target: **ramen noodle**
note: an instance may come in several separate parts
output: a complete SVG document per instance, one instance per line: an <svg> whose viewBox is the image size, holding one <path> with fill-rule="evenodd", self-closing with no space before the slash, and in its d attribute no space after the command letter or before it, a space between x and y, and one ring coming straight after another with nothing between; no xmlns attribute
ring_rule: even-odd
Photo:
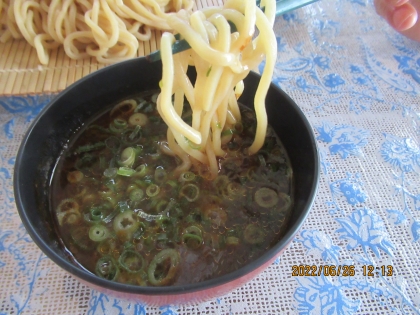
<svg viewBox="0 0 420 315"><path fill-rule="evenodd" d="M62 0L0 0L0 41L4 43L13 38L18 39L22 38L35 48L40 62L44 65L48 64L50 50L63 46L66 53L70 58L77 59L93 57L102 63L112 63L131 58L136 56L140 41L150 41L152 29L165 30L172 30L166 21L168 13L183 10L190 12L194 4L193 0Z"/></svg>
<svg viewBox="0 0 420 315"><path fill-rule="evenodd" d="M232 138L227 133L241 127L241 119L237 101L243 90L243 79L265 58L264 70L255 95L254 104L257 120L257 126L254 140L248 150L248 154L254 154L262 147L267 127L267 117L265 109L265 98L271 81L277 54L276 38L272 28L275 14L275 1L261 1L264 11L255 5L255 0L228 0L223 7L205 9L183 17L178 14L169 14L166 21L173 30L189 43L192 49L174 55L171 48L176 36L166 31L161 38L161 55L163 66L163 75L161 83L161 93L158 98L158 110L168 127L168 147L185 162L178 169L186 170L195 162L207 167L208 178L216 178L218 171L217 157L223 157L226 153L222 148L222 144L227 142ZM186 99L192 109L192 121L191 125L184 122L181 117ZM198 73L195 84L191 83L186 72L189 65L193 65ZM254 37L256 27L259 33Z"/></svg>

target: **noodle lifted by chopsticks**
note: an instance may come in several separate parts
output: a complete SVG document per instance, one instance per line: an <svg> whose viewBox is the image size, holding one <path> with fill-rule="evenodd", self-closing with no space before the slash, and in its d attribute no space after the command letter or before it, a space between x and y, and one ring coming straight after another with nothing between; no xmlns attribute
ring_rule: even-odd
<svg viewBox="0 0 420 315"><path fill-rule="evenodd" d="M208 165L208 179L215 178L218 172L218 163L216 157L223 157L225 153L222 148L222 144L228 142L232 137L222 137L222 132L233 128L241 119L237 101L244 87L242 80L265 58L265 67L254 100L257 122L256 136L253 143L249 148L249 154L254 154L261 148L264 142L267 128L267 117L265 109L265 98L272 78L277 52L276 38L272 29L275 15L275 1L260 1L265 8L264 12L255 5L255 0L228 0L222 8L210 8L195 12L190 15L169 14L166 20L170 28L187 40L192 49L173 55L171 46L175 40L174 34L165 32L161 39L161 57L163 65L163 75L161 83L161 93L158 98L158 111L168 126L168 144L173 153L179 156L183 162L179 168L185 170L191 167L190 157L200 165ZM191 126L181 119L185 97L192 108L192 122ZM188 65L194 65L197 71L197 77L194 87L186 73ZM228 20L236 25L237 31L232 33ZM252 40L256 28L260 33Z"/></svg>

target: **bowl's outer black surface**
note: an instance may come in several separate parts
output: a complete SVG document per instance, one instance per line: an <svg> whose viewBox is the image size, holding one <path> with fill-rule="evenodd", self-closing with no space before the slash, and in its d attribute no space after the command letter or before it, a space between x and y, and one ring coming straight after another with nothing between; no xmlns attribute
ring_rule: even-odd
<svg viewBox="0 0 420 315"><path fill-rule="evenodd" d="M14 174L14 193L19 214L30 236L46 255L64 269L82 279L100 287L121 292L149 295L179 294L202 290L224 284L243 276L272 258L291 241L303 223L309 212L316 194L319 174L319 157L312 129L299 107L282 91L273 85L270 88L266 101L269 122L280 137L291 159L295 182L295 204L288 231L276 246L250 264L226 276L196 284L161 288L126 285L101 279L75 265L62 245L56 233L54 220L49 208L49 190L50 178L58 158L68 140L81 126L87 120L107 106L139 92L158 88L162 70L160 62L150 63L140 58L104 68L80 80L61 93L47 105L31 125L23 140L16 159ZM239 101L252 108L254 95L260 76L251 72L245 81L245 90Z"/></svg>

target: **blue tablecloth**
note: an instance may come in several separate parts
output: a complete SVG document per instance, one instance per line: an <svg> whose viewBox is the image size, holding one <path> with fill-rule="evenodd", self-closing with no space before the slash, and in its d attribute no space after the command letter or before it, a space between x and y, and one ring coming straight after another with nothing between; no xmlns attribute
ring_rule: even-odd
<svg viewBox="0 0 420 315"><path fill-rule="evenodd" d="M420 54L420 45L397 34L376 14L371 1L355 0L321 1L277 18L275 26L278 44L278 58L273 81L291 96L306 114L314 130L321 154L321 182L315 203L307 220L291 245L267 270L249 283L229 294L201 304L187 306L171 305L159 308L117 299L90 289L52 263L36 246L27 234L18 216L14 202L12 179L15 156L24 133L33 119L53 96L43 95L0 97L0 272L1 276L0 299L0 314L163 314L406 314L420 314ZM316 276L305 275L303 266L315 266ZM354 266L351 274L343 275L344 266ZM328 266L327 271L318 275L319 266Z"/></svg>

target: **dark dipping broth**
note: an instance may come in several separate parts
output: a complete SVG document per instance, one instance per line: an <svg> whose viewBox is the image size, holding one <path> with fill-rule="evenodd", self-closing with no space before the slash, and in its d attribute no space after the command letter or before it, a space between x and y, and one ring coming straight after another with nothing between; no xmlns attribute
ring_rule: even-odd
<svg viewBox="0 0 420 315"><path fill-rule="evenodd" d="M98 116L79 131L64 150L54 172L51 188L51 205L56 217L58 231L64 244L71 253L75 262L101 278L140 286L163 286L195 283L214 278L236 270L258 257L277 243L286 229L287 221L292 205L292 172L286 151L270 126L264 146L257 154L250 156L245 153L255 137L256 120L253 111L241 106L242 123L236 125L234 130L224 131L224 135L232 134L232 140L221 147L227 152L226 158L219 158L220 172L215 180L207 180L203 168L196 165L189 171L178 174L173 172L180 163L179 158L162 153L161 146L166 140L167 127L157 112L155 104L157 92L133 97ZM184 109L183 120L191 122L191 111Z"/></svg>

